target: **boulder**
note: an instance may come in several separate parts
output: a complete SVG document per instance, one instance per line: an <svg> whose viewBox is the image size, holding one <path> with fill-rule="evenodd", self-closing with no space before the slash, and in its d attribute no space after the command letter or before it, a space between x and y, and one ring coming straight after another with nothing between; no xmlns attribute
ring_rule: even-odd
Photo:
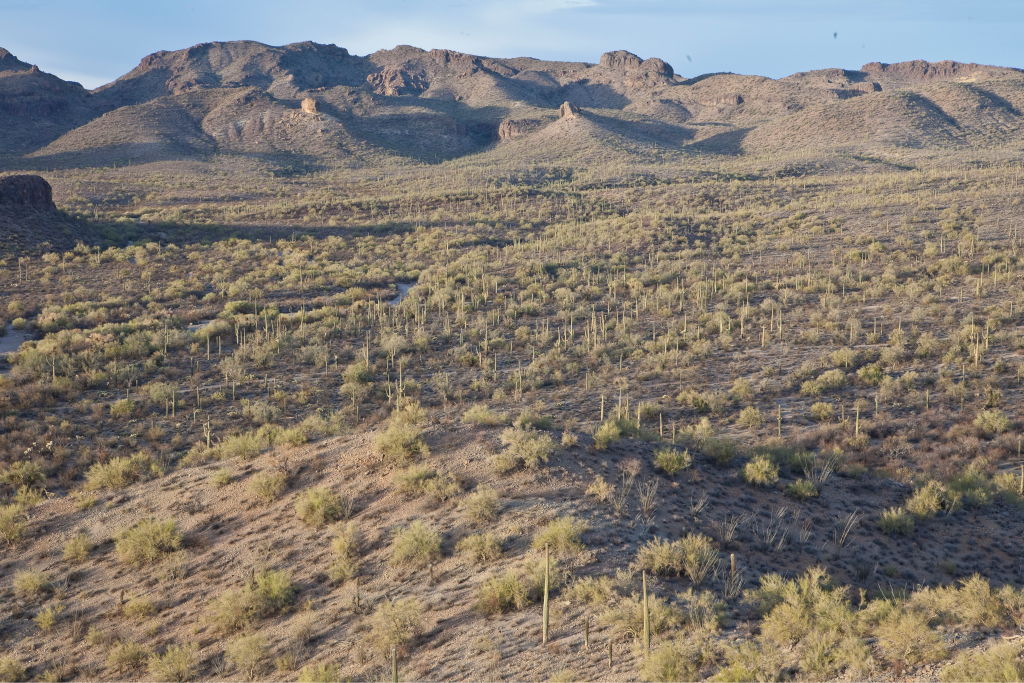
<svg viewBox="0 0 1024 683"><path fill-rule="evenodd" d="M609 52L602 54L600 58L600 65L605 67L619 69L629 70L639 68L643 61L640 57L630 52L623 50L616 50L618 51Z"/></svg>
<svg viewBox="0 0 1024 683"><path fill-rule="evenodd" d="M505 140L527 134L530 129L529 122L524 120L505 120L500 123L498 129L498 136L499 140Z"/></svg>
<svg viewBox="0 0 1024 683"><path fill-rule="evenodd" d="M571 119L576 118L579 114L579 108L566 100L560 107L559 112L559 119Z"/></svg>
<svg viewBox="0 0 1024 683"><path fill-rule="evenodd" d="M42 177L35 175L14 175L0 178L0 205L17 206L25 206L52 210L56 208L52 198L52 189L49 183Z"/></svg>
<svg viewBox="0 0 1024 683"><path fill-rule="evenodd" d="M319 113L317 102L314 98L306 98L302 100L301 105L302 110L308 114L314 115Z"/></svg>

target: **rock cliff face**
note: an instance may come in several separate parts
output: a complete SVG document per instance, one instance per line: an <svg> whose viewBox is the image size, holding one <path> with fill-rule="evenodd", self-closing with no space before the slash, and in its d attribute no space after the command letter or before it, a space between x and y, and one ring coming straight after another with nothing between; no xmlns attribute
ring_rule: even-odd
<svg viewBox="0 0 1024 683"><path fill-rule="evenodd" d="M671 78L674 74L672 67L661 59L656 57L645 60L630 52L623 50L619 50L602 54L599 65L612 69L631 71L636 70L642 70L662 75Z"/></svg>
<svg viewBox="0 0 1024 683"><path fill-rule="evenodd" d="M302 110L308 114L314 115L319 113L317 102L314 98L305 98L301 103Z"/></svg>
<svg viewBox="0 0 1024 683"><path fill-rule="evenodd" d="M36 175L15 175L0 178L0 205L31 207L43 209L56 209L52 197L52 189L49 183L41 177Z"/></svg>
<svg viewBox="0 0 1024 683"><path fill-rule="evenodd" d="M531 127L528 121L520 120L506 120L501 122L498 128L498 136L499 140L505 140L524 135L530 132Z"/></svg>

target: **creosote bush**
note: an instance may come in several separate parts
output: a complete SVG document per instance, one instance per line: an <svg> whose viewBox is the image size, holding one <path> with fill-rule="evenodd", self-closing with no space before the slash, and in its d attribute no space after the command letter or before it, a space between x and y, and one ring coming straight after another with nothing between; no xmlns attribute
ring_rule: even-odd
<svg viewBox="0 0 1024 683"><path fill-rule="evenodd" d="M181 547L183 536L177 529L177 524L173 519L161 520L151 518L142 520L132 527L122 532L116 540L115 548L120 560L127 564L137 566L154 563Z"/></svg>
<svg viewBox="0 0 1024 683"><path fill-rule="evenodd" d="M399 656L405 657L409 644L423 631L423 619L424 609L416 598L402 598L393 603L387 600L381 601L369 619L370 626L369 643L383 661L389 660L392 648L396 650Z"/></svg>
<svg viewBox="0 0 1024 683"><path fill-rule="evenodd" d="M416 401L406 401L403 405L393 411L386 430L378 437L377 448L391 461L404 464L410 462L414 459L429 455L429 449L423 438L423 431L421 426L427 419L426 411Z"/></svg>
<svg viewBox="0 0 1024 683"><path fill-rule="evenodd" d="M674 448L666 447L655 450L654 465L670 477L674 476L679 472L689 467L692 463L692 458L687 449L681 452Z"/></svg>
<svg viewBox="0 0 1024 683"><path fill-rule="evenodd" d="M441 558L441 539L438 533L430 529L421 520L416 520L406 528L395 532L392 544L392 555L390 561L391 566L407 566L417 568L425 567Z"/></svg>
<svg viewBox="0 0 1024 683"><path fill-rule="evenodd" d="M459 509L463 511L469 520L477 525L497 520L501 508L497 492L494 488L481 483L473 492L465 496L459 505Z"/></svg>
<svg viewBox="0 0 1024 683"><path fill-rule="evenodd" d="M778 467L769 457L762 455L756 455L743 467L743 477L749 483L759 486L770 486L774 484L778 481L779 475Z"/></svg>
<svg viewBox="0 0 1024 683"><path fill-rule="evenodd" d="M320 528L346 516L348 507L347 501L329 491L326 487L321 486L308 489L300 493L296 499L295 508L297 516L307 524L316 528Z"/></svg>
<svg viewBox="0 0 1024 683"><path fill-rule="evenodd" d="M914 517L901 507L897 508L884 509L879 519L878 524L879 529L884 533L891 536L901 535L906 536L913 534L915 525L914 522Z"/></svg>
<svg viewBox="0 0 1024 683"><path fill-rule="evenodd" d="M555 448L554 442L549 434L529 428L516 427L505 428L500 437L502 444L506 447L503 458L501 467L495 460L495 468L500 471L506 462L513 463L512 467L521 462L528 470L537 469L542 464L547 462Z"/></svg>
<svg viewBox="0 0 1024 683"><path fill-rule="evenodd" d="M230 589L211 601L209 608L211 622L219 631L228 632L243 629L255 620L282 612L291 606L299 590L298 586L292 582L290 573L278 570L264 570L254 574L252 581L240 589Z"/></svg>
<svg viewBox="0 0 1024 683"><path fill-rule="evenodd" d="M564 516L555 519L534 534L531 546L534 550L542 551L547 547L552 554L563 555L572 555L581 552L585 547L581 539L582 534L588 530L588 526L583 520L570 516Z"/></svg>
<svg viewBox="0 0 1024 683"><path fill-rule="evenodd" d="M502 544L493 533L472 534L456 543L456 551L466 556L473 562L482 564L499 558L502 554Z"/></svg>

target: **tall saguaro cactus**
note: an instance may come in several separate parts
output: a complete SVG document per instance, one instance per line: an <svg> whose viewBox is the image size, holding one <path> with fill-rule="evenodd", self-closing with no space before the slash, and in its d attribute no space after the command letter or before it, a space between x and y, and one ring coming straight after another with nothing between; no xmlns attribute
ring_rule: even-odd
<svg viewBox="0 0 1024 683"><path fill-rule="evenodd" d="M549 554L549 547L545 544L545 567L544 582L543 605L543 621L542 644L546 645L548 641L549 627L549 587L550 583L549 576L550 569Z"/></svg>

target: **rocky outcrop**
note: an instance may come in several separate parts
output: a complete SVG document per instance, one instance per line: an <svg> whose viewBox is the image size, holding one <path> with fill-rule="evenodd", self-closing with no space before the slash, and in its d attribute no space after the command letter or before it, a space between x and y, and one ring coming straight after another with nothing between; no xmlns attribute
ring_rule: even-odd
<svg viewBox="0 0 1024 683"><path fill-rule="evenodd" d="M311 115L315 115L319 113L318 105L316 100L312 98L304 98L301 103L301 109L306 113Z"/></svg>
<svg viewBox="0 0 1024 683"><path fill-rule="evenodd" d="M0 178L0 205L13 206L22 206L43 209L56 209L52 197L52 188L46 180L36 175L14 175Z"/></svg>
<svg viewBox="0 0 1024 683"><path fill-rule="evenodd" d="M892 64L875 62L864 65L860 70L877 78L882 78L907 82L920 82L934 80L946 80L969 77L975 75L997 76L1015 73L1021 73L1021 69L989 66L972 63L961 63L949 60L931 63L922 59Z"/></svg>
<svg viewBox="0 0 1024 683"><path fill-rule="evenodd" d="M386 67L380 71L368 75L366 80L372 90L375 94L389 96L397 96L405 94L416 94L428 88L429 84L422 74L410 74L403 70L391 67Z"/></svg>
<svg viewBox="0 0 1024 683"><path fill-rule="evenodd" d="M579 108L570 102L566 101L559 107L559 119L571 119L576 118L579 114Z"/></svg>
<svg viewBox="0 0 1024 683"><path fill-rule="evenodd" d="M0 72L5 71L27 71L31 69L38 71L38 68L21 61L7 50L0 48Z"/></svg>
<svg viewBox="0 0 1024 683"><path fill-rule="evenodd" d="M718 96L712 99L708 99L700 100L700 104L707 106L716 106L723 105L736 106L742 104L744 100L740 94L730 93Z"/></svg>
<svg viewBox="0 0 1024 683"><path fill-rule="evenodd" d="M498 129L498 140L506 140L526 134L530 131L530 125L528 121L522 120L505 120L500 123Z"/></svg>
<svg viewBox="0 0 1024 683"><path fill-rule="evenodd" d="M659 58L652 58L645 60L630 52L623 50L604 53L600 59L600 65L608 68L627 71L641 70L661 75L670 78L674 75L674 71L670 65Z"/></svg>
<svg viewBox="0 0 1024 683"><path fill-rule="evenodd" d="M639 68L643 61L640 57L630 52L623 50L618 50L611 52L607 52L601 55L599 63L602 66L615 69L627 70L631 70Z"/></svg>

